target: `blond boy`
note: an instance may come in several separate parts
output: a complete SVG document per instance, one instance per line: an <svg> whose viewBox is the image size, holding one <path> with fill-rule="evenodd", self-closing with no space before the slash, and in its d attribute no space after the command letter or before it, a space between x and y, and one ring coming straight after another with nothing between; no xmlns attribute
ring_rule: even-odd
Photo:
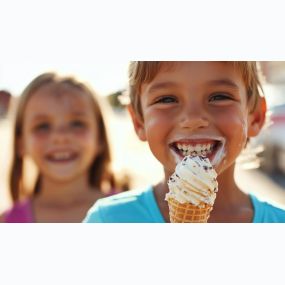
<svg viewBox="0 0 285 285"><path fill-rule="evenodd" d="M167 180L174 171L176 164L187 154L205 152L218 173L219 190L209 222L285 222L285 212L267 203L260 201L252 195L247 195L239 189L234 177L235 161L251 137L258 135L264 124L266 108L265 100L261 93L261 85L259 80L256 62L197 62L131 62L129 69L129 86L131 103L128 108L131 115L134 127L139 139L148 143L151 151L163 167L165 176L163 181L154 186L150 186L140 190L134 190L107 198L99 200L88 212L85 222L169 222L169 211L165 196L168 191Z"/></svg>

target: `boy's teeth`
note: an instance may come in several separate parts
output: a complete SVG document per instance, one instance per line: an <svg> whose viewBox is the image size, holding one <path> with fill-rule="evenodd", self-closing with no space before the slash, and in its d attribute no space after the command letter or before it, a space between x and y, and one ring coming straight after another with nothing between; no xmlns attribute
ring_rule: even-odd
<svg viewBox="0 0 285 285"><path fill-rule="evenodd" d="M179 151L181 151L184 157L185 156L190 155L195 156L199 155L200 156L205 156L210 153L213 149L214 144L209 143L207 144L203 144L189 145L177 143L177 145L176 145Z"/></svg>

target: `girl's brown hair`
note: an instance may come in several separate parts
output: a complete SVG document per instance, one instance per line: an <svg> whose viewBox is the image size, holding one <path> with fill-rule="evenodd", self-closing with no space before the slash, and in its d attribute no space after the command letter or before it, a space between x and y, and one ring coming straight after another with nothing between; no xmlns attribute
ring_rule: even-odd
<svg viewBox="0 0 285 285"><path fill-rule="evenodd" d="M89 183L95 189L101 189L105 187L108 191L117 186L116 185L115 177L111 169L111 153L102 111L95 93L86 85L72 77L61 77L55 73L44 73L35 78L25 89L21 95L17 107L13 133L14 140L13 145L13 154L10 175L10 189L12 198L14 202L18 201L23 194L24 196L23 181L23 157L19 153L18 149L19 141L22 135L23 124L25 108L29 100L37 90L49 84L55 84L57 87L66 86L74 88L82 92L90 97L92 106L97 124L98 124L99 138L101 140L102 150L95 158L89 170ZM41 174L39 174L37 180L34 191L35 193L39 191L39 186L41 178Z"/></svg>
<svg viewBox="0 0 285 285"><path fill-rule="evenodd" d="M129 67L129 93L130 103L136 113L143 119L143 116L141 107L140 98L141 87L143 83L147 83L153 80L158 73L162 67L170 68L177 62L173 61L131 61ZM251 105L252 112L255 109L259 96L263 96L263 93L258 71L257 62L253 61L230 61L234 66L236 68L240 71L244 81L246 88L249 101Z"/></svg>

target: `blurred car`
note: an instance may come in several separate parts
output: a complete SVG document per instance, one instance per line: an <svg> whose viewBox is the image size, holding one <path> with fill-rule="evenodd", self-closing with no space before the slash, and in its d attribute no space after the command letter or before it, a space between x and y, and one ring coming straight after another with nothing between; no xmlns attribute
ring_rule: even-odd
<svg viewBox="0 0 285 285"><path fill-rule="evenodd" d="M269 115L270 113L269 121L269 125L263 129L263 130L257 138L257 143L263 146L264 150L260 154L260 165L263 170L268 173L281 172L285 175L285 102L284 104L273 106L269 108Z"/></svg>

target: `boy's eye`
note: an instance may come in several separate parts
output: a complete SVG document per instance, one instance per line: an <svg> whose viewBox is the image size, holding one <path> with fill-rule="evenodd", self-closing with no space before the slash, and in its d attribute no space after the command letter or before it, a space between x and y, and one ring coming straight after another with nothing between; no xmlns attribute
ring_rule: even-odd
<svg viewBox="0 0 285 285"><path fill-rule="evenodd" d="M229 100L233 100L233 98L229 95L220 93L218 94L214 94L210 96L209 101L209 102L220 101Z"/></svg>
<svg viewBox="0 0 285 285"><path fill-rule="evenodd" d="M177 102L177 99L173 96L161 96L163 97L159 97L156 101L155 99L155 103L165 103L165 104Z"/></svg>

